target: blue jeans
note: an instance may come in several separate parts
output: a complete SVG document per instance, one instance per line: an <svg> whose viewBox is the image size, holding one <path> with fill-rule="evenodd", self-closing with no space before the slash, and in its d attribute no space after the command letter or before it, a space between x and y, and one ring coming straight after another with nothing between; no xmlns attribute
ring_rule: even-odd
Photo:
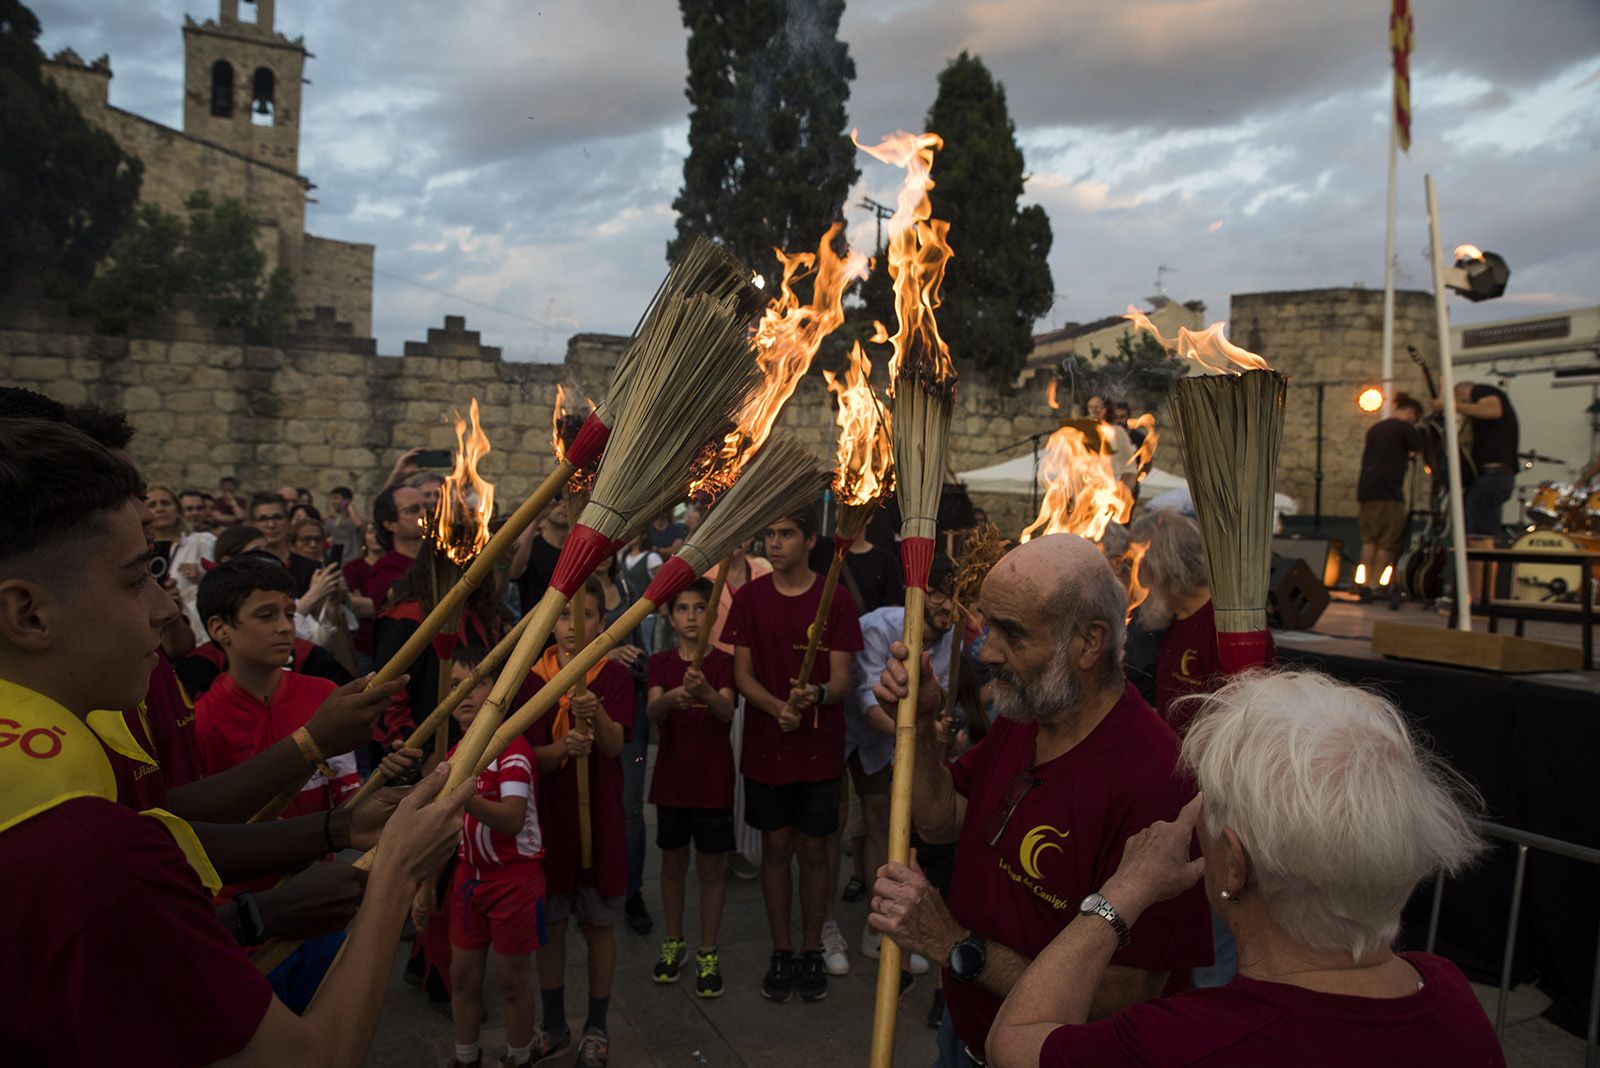
<svg viewBox="0 0 1600 1068"><path fill-rule="evenodd" d="M1214 963L1207 967L1192 969L1191 982L1196 988L1218 987L1227 985L1234 977L1237 971L1237 948L1231 930L1218 914L1213 912L1211 917L1214 953Z"/></svg>
<svg viewBox="0 0 1600 1068"><path fill-rule="evenodd" d="M1513 493L1515 474L1508 470L1483 470L1475 476L1463 495L1463 507L1465 531L1470 536L1499 538L1501 532L1502 507Z"/></svg>
<svg viewBox="0 0 1600 1068"><path fill-rule="evenodd" d="M968 1047L957 1035L949 1009L946 1007L936 1038L939 1057L932 1068L972 1068L981 1063L968 1054Z"/></svg>
<svg viewBox="0 0 1600 1068"><path fill-rule="evenodd" d="M623 804L626 821L626 841L628 857L628 872L627 895L631 897L642 892L643 876L646 848L646 832L644 814L644 802L650 723L644 712L645 701L637 701L635 722L631 739L626 743L621 754L624 778Z"/></svg>

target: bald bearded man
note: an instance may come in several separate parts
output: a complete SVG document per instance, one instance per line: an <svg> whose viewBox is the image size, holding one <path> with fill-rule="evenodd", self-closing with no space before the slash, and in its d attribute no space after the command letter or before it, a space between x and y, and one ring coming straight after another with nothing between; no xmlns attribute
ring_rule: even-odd
<svg viewBox="0 0 1600 1068"><path fill-rule="evenodd" d="M1118 930L1120 946L1097 991L1093 1011L1100 1017L1160 994L1171 975L1211 961L1209 914L1204 895L1192 890L1145 913L1132 933L1097 891L1117 868L1126 840L1154 820L1172 820L1196 790L1178 771L1179 739L1122 675L1127 594L1096 546L1071 534L1034 539L1004 556L985 580L978 603L989 628L981 657L992 673L997 721L981 743L952 764L945 764L932 726L945 701L925 653L921 669L912 817L920 835L930 842L958 842L948 907L915 865L885 864L875 884L870 923L906 948L941 963L948 1016L941 1040L941 1065L983 1064L984 1040L1000 1004L1029 962L1081 911L1095 912ZM886 708L907 692L906 649L897 643L875 693Z"/></svg>

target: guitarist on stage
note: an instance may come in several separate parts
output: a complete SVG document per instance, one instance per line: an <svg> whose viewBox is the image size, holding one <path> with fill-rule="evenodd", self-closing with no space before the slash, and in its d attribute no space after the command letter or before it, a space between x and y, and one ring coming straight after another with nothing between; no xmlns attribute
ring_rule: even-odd
<svg viewBox="0 0 1600 1068"><path fill-rule="evenodd" d="M1468 420L1465 433L1470 436L1470 446L1463 442L1478 473L1464 489L1463 506L1468 549L1491 548L1501 533L1501 509L1512 493L1518 462L1519 429L1517 415L1506 394L1497 387L1468 381L1455 385L1456 410ZM1470 579L1473 598L1481 591L1482 564L1472 563ZM1435 410L1443 410L1442 400L1434 400Z"/></svg>
<svg viewBox="0 0 1600 1068"><path fill-rule="evenodd" d="M1409 461L1421 448L1421 437L1416 427L1423 415L1422 405L1407 394L1397 393L1393 401L1393 415L1373 425L1366 433L1357 490L1358 514L1362 544L1360 561L1366 582L1376 587L1385 568L1392 564L1406 532L1408 517L1404 483Z"/></svg>

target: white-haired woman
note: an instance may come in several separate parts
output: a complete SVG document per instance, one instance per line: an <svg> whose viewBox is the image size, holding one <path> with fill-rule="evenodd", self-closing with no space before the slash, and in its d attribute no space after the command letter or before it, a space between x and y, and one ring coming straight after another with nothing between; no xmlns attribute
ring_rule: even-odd
<svg viewBox="0 0 1600 1068"><path fill-rule="evenodd" d="M1314 674L1257 672L1243 676L1206 698L1184 742L1183 754L1202 791L1173 823L1157 823L1129 840L1119 867L1099 892L1106 905L1082 913L1038 956L1012 989L988 1036L987 1053L998 1068L1039 1065L1312 1065L1499 1066L1505 1062L1486 1016L1462 973L1441 957L1392 950L1402 907L1417 884L1437 871L1456 872L1481 848L1449 772L1415 747L1400 712L1380 697ZM1208 897L1237 936L1240 972L1231 984L1134 1005L1102 1021L1087 1022L1096 985L1116 946L1147 907L1184 891L1203 875ZM1203 856L1191 861L1191 834L1197 829Z"/></svg>
<svg viewBox="0 0 1600 1068"><path fill-rule="evenodd" d="M1156 710L1182 735L1194 710L1194 703L1180 700L1191 695L1209 692L1219 686L1222 669L1201 533L1196 521L1175 512L1156 512L1141 519L1130 532L1130 539L1147 545L1140 567L1140 579L1151 591L1136 616L1136 624L1144 630L1163 631L1156 668Z"/></svg>

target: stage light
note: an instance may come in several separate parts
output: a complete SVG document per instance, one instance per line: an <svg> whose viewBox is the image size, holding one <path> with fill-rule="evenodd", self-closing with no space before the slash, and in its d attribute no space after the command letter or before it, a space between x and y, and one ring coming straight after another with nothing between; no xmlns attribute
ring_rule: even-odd
<svg viewBox="0 0 1600 1068"><path fill-rule="evenodd" d="M1454 269L1446 273L1445 285L1467 299L1476 302L1500 297L1504 293L1510 273L1509 267L1501 256L1469 244L1456 246Z"/></svg>
<svg viewBox="0 0 1600 1068"><path fill-rule="evenodd" d="M1368 413L1378 412L1384 405L1384 396L1383 391L1375 387L1367 387L1358 393L1356 402L1361 411Z"/></svg>
<svg viewBox="0 0 1600 1068"><path fill-rule="evenodd" d="M1356 586L1361 586L1365 584L1367 573L1366 565L1363 563L1359 563L1356 568L1353 581Z"/></svg>
<svg viewBox="0 0 1600 1068"><path fill-rule="evenodd" d="M1379 587L1387 587L1389 584L1393 575L1393 565L1386 565L1379 579Z"/></svg>

